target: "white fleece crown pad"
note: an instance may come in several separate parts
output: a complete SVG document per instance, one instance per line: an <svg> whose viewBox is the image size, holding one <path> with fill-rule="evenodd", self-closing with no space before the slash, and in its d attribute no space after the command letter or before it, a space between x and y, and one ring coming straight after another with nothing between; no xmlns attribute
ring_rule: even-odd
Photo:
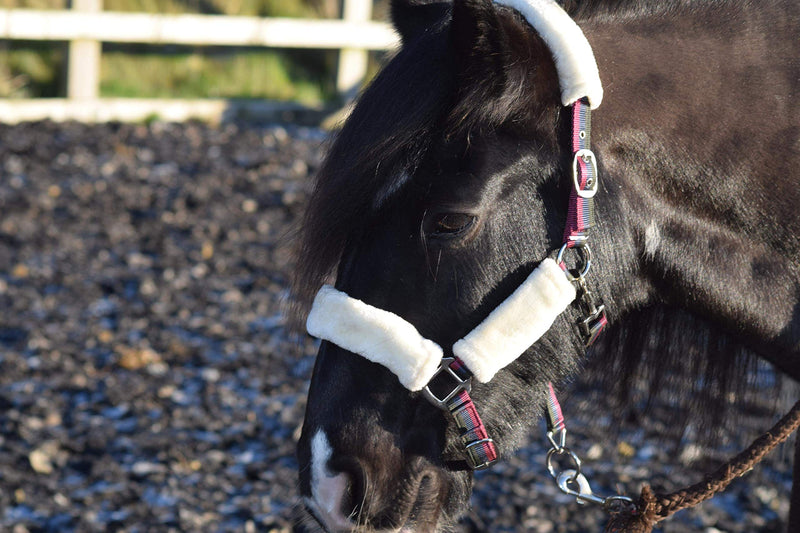
<svg viewBox="0 0 800 533"><path fill-rule="evenodd" d="M560 81L562 104L567 107L586 95L589 100L591 109L596 109L601 103L603 96L603 90L596 61L591 46L580 28L564 10L554 0L494 0L494 3L518 10L537 32L548 47L553 57Z"/></svg>
<svg viewBox="0 0 800 533"><path fill-rule="evenodd" d="M434 342L424 338L412 324L395 314L369 305L327 285L321 288L316 297L307 321L307 329L311 335L328 341L386 367L396 375L403 386L412 391L420 390L430 381L437 369L443 356L443 350ZM518 358L550 328L555 320L576 297L576 290L553 259L545 259L512 294L505 300L478 326L453 346L453 353L463 361L478 381L487 382L500 370Z"/></svg>

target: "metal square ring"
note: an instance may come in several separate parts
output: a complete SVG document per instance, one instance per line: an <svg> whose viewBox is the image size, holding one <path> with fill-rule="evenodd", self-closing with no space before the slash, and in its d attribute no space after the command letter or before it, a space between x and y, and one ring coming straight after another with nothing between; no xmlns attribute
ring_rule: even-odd
<svg viewBox="0 0 800 533"><path fill-rule="evenodd" d="M422 390L423 394L427 400L435 406L443 410L448 410L447 402L462 390L471 391L471 377L466 379L462 379L450 368L450 364L455 360L451 357L444 357L438 368L427 385ZM455 387L443 398L438 398L430 388L431 384L443 371L455 381Z"/></svg>

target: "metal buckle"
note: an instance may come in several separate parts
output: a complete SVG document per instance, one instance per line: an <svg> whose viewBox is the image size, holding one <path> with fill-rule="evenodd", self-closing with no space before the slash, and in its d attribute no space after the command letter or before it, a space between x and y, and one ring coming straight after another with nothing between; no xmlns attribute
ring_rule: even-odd
<svg viewBox="0 0 800 533"><path fill-rule="evenodd" d="M489 460L479 464L480 458L473 449L478 446L487 443L491 443L494 448L493 438L486 438L469 443L464 446L467 452L468 462L473 470L480 470L488 468L495 463L499 459Z"/></svg>
<svg viewBox="0 0 800 533"><path fill-rule="evenodd" d="M586 339L591 339L595 334L598 327L602 327L602 322L600 321L604 318L605 312L605 307L601 304L583 320L579 324L579 328ZM591 307L594 307L593 303Z"/></svg>
<svg viewBox="0 0 800 533"><path fill-rule="evenodd" d="M594 197L598 189L599 180L597 175L598 171L597 161L594 153L589 149L579 149L574 155L572 166L573 182L577 195L583 198L588 199ZM594 176L587 179L587 189L581 189L578 179L578 160L579 156L588 165L592 166L594 170Z"/></svg>
<svg viewBox="0 0 800 533"><path fill-rule="evenodd" d="M422 390L423 394L428 401L438 408L447 411L449 409L446 403L462 390L471 391L471 376L465 380L460 378L449 366L455 359L451 357L444 357L438 368L427 385ZM455 387L443 398L438 398L430 388L431 384L442 372L446 372L447 375L451 376L456 383Z"/></svg>

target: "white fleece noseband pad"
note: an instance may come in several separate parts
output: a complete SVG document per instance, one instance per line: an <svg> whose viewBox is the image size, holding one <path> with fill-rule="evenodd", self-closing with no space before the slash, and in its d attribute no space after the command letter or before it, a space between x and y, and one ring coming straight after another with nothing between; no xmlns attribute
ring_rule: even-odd
<svg viewBox="0 0 800 533"><path fill-rule="evenodd" d="M325 284L318 292L307 320L307 330L311 335L331 342L349 351L360 355L373 362L382 364L396 375L403 386L412 391L420 390L428 383L435 372L443 356L443 351L437 344L421 336L414 326L397 315L369 305Z"/></svg>
<svg viewBox="0 0 800 533"><path fill-rule="evenodd" d="M437 344L421 336L415 327L396 314L371 306L327 285L321 288L315 299L307 321L307 329L311 335L328 341L386 367L396 375L403 386L412 391L421 390L435 374L444 352ZM499 306L474 330L454 345L453 350L480 382L487 382L501 369L515 360L545 333L576 296L575 289L556 262L546 258L516 291Z"/></svg>
<svg viewBox="0 0 800 533"><path fill-rule="evenodd" d="M465 363L467 367L481 383L490 381L498 371L511 363L523 353L549 330L555 320L577 296L575 288L555 261L549 258L544 260L512 294L488 315L479 325L463 338L454 344L453 353Z"/></svg>
<svg viewBox="0 0 800 533"><path fill-rule="evenodd" d="M595 109L602 103L603 91L598 69L592 49L581 29L563 9L554 0L493 0L496 3L519 11L537 32L551 51L559 77L562 101L563 106L570 105L585 96L589 99L591 109Z"/></svg>

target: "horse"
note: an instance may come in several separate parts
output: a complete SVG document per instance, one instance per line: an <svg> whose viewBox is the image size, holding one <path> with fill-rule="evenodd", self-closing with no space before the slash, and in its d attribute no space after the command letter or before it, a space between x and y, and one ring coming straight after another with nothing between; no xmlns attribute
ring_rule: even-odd
<svg viewBox="0 0 800 533"><path fill-rule="evenodd" d="M613 380L625 383L631 368L647 364L657 374L669 361L703 369L721 393L747 377L735 354L754 354L794 381L800 379L800 194L797 158L800 154L800 20L789 0L567 0L561 5L589 43L602 84L602 104L591 115L591 151L575 156L575 118L565 103L558 56L513 0L392 0L391 17L402 44L360 96L320 167L302 224L293 287L297 317L306 316L321 284L334 283L329 295L343 298L331 311L342 315L348 304L400 325L391 340L379 335L363 342L422 343L436 364L419 372L455 384L458 394L471 385L469 401L480 420L482 454L477 460L464 445L464 428L441 405L452 400L418 382L418 375L363 356L360 340L321 343L313 371L298 454L305 531L448 531L468 509L474 470L521 447L555 390L593 357L621 373ZM538 273L556 264L575 293L550 316L539 337L504 365L475 380L452 365L457 346ZM576 190L583 199L592 188L591 230L564 244ZM573 181L588 165L600 178L586 187ZM534 305L504 314L523 323ZM606 331L589 349L586 340L604 326ZM659 356L642 359L648 350Z"/></svg>

